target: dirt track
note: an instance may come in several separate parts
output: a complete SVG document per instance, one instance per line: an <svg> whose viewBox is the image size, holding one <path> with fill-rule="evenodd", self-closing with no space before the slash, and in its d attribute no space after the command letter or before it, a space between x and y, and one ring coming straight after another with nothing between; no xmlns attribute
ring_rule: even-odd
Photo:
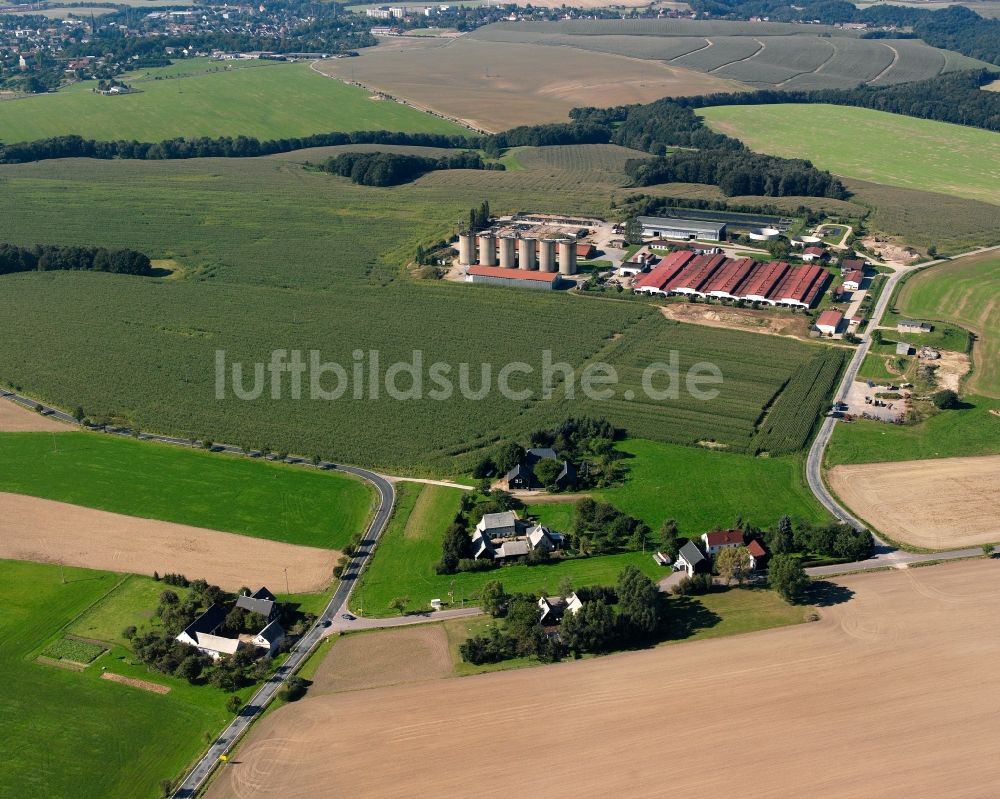
<svg viewBox="0 0 1000 799"><path fill-rule="evenodd" d="M145 574L175 572L194 578L203 578L228 590L236 590L242 586L268 585L271 589L285 591L285 567L291 592L307 592L325 589L331 581L332 569L340 553L336 551L294 545L161 521L143 519L27 496L0 492L0 558L52 562L98 569Z"/></svg>
<svg viewBox="0 0 1000 799"><path fill-rule="evenodd" d="M68 425L25 408L6 399L0 399L0 433L19 432L66 432L73 429Z"/></svg>
<svg viewBox="0 0 1000 799"><path fill-rule="evenodd" d="M1000 542L1000 456L986 456L841 466L834 467L829 474L830 485L848 507L875 528L897 541L929 549L946 549Z"/></svg>
<svg viewBox="0 0 1000 799"><path fill-rule="evenodd" d="M332 796L373 797L652 797L795 797L909 799L1000 795L1000 764L995 757L1000 655L1000 561L983 561L841 578L821 622L731 638L706 641L538 668L308 698L264 718L209 791L211 799Z"/></svg>

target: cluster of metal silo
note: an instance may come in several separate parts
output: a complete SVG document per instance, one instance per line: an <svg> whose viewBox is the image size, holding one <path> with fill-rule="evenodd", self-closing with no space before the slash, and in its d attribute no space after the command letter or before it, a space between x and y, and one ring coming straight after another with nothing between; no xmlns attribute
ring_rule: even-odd
<svg viewBox="0 0 1000 799"><path fill-rule="evenodd" d="M475 236L470 233L459 233L459 265L466 266L476 263L485 266L497 266L507 269L536 270L546 273L553 273L558 270L561 275L572 275L577 273L577 257L576 240L567 238L563 239L533 238L514 236L497 236L491 232L484 232Z"/></svg>

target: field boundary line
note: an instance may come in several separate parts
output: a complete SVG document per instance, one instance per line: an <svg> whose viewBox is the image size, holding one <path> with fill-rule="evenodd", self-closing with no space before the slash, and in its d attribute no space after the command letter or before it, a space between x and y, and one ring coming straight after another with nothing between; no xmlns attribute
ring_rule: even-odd
<svg viewBox="0 0 1000 799"><path fill-rule="evenodd" d="M899 51L895 48L883 41L878 43L888 48L893 54L893 58L889 65L888 65L876 75L867 81L865 81L865 85L870 85L881 79L885 75L896 66L900 57Z"/></svg>
<svg viewBox="0 0 1000 799"><path fill-rule="evenodd" d="M758 50L751 54L742 58L731 61L714 68L708 71L708 75L714 73L731 65L749 60L755 57L766 49L766 45L760 39L754 38L753 40L760 46Z"/></svg>

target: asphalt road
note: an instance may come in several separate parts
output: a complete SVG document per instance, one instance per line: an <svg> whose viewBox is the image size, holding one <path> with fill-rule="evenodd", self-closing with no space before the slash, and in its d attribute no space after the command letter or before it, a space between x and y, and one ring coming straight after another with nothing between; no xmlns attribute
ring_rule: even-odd
<svg viewBox="0 0 1000 799"><path fill-rule="evenodd" d="M376 543L388 524L395 504L395 491L391 482L381 475L365 469L323 461L316 465L320 469L350 473L373 485L378 493L378 505L364 537L346 568L338 586L322 614L308 632L298 640L285 661L263 685L213 743L174 792L175 797L193 797L219 763L219 757L227 753L274 697L283 684L335 624L339 630L347 626L339 616L346 609L348 600L359 576L374 552ZM40 407L43 415L75 425L80 425L71 415L39 403L32 399L8 390L0 390L0 397L32 410ZM200 442L189 439L139 432L139 439L195 448L202 446ZM223 444L214 444L211 451L244 456L251 456L241 448ZM123 428L100 428L107 434L131 437L134 431ZM285 460L290 463L308 464L307 459L291 455ZM379 626L376 620L366 621L358 627ZM475 615L477 608L453 615ZM419 623L431 618L417 617L408 623Z"/></svg>
<svg viewBox="0 0 1000 799"><path fill-rule="evenodd" d="M927 263L900 267L888 279L872 312L866 332L845 372L835 397L836 401L844 401L871 347L871 332L879 326L899 282L906 274L961 258L999 249L998 246L973 250L950 259L943 259ZM868 526L852 514L830 493L823 479L822 471L824 456L837 422L836 417L825 417L808 453L806 464L806 476L809 487L818 500L834 517L860 530ZM964 557L978 550L955 550L924 557L903 552L883 540L873 533L876 546L873 558L862 563L842 565L833 573L861 570L861 566L868 564L866 568L876 568L887 565L901 565L921 559L952 559Z"/></svg>

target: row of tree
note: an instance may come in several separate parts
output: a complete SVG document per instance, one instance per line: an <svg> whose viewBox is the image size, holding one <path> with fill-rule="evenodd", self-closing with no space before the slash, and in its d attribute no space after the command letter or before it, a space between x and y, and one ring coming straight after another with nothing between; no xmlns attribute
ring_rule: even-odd
<svg viewBox="0 0 1000 799"><path fill-rule="evenodd" d="M7 274L32 271L93 271L142 276L148 276L152 274L150 259L143 253L127 249L110 250L95 247L44 245L26 247L0 242L0 274Z"/></svg>
<svg viewBox="0 0 1000 799"><path fill-rule="evenodd" d="M320 133L303 137L263 140L247 136L223 137L173 138L156 143L120 140L116 141L102 141L70 135L19 143L0 144L0 163L22 163L53 159L82 157L99 159L162 160L213 157L237 158L262 156L316 147L340 146L356 144L379 144L434 147L441 148L466 148L477 145L477 141L464 136L428 133L405 133L386 131L357 131L349 133L340 132Z"/></svg>
<svg viewBox="0 0 1000 799"><path fill-rule="evenodd" d="M677 182L716 185L728 196L748 195L777 197L788 196L828 197L842 199L848 195L844 185L828 172L817 169L807 160L781 158L757 154L747 150L700 150L675 152L668 157L653 159L633 159L626 162L625 170L635 187Z"/></svg>
<svg viewBox="0 0 1000 799"><path fill-rule="evenodd" d="M343 153L328 160L323 167L326 172L350 178L355 184L371 186L390 186L410 182L431 171L453 169L504 169L503 164L493 163L485 164L480 155L474 152L466 151L441 157L430 157L381 152Z"/></svg>

